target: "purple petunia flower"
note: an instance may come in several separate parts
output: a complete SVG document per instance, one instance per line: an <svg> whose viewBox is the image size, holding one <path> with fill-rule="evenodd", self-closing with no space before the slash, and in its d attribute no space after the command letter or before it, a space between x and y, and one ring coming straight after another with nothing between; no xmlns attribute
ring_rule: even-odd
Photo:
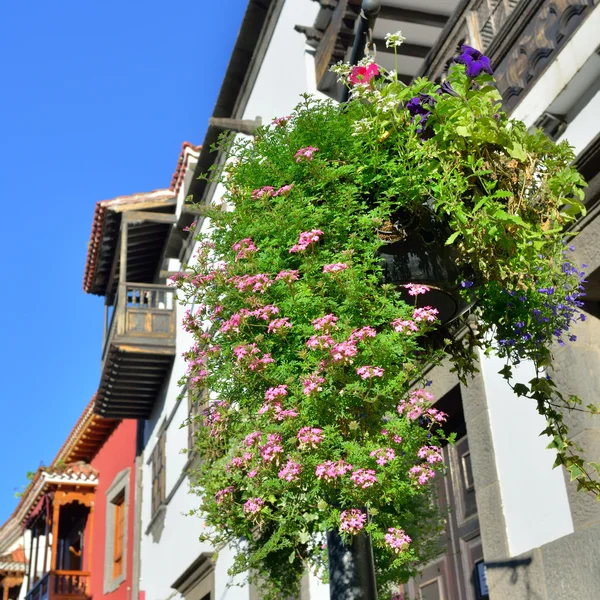
<svg viewBox="0 0 600 600"><path fill-rule="evenodd" d="M461 45L461 54L453 60L458 63L466 65L466 73L468 77L473 78L478 77L483 71L493 76L493 71L488 57L482 54L479 50L467 45Z"/></svg>

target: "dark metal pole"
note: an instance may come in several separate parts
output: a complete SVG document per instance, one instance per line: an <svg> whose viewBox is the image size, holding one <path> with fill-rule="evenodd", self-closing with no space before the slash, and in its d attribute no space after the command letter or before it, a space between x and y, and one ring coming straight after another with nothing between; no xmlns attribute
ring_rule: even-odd
<svg viewBox="0 0 600 600"><path fill-rule="evenodd" d="M370 42L369 32L373 30L377 16L380 12L381 4L380 0L363 0L359 19L357 27L353 46L350 58L350 64L354 65L360 61L364 57L366 44ZM349 88L344 86L340 102L343 103L348 100L349 92Z"/></svg>
<svg viewBox="0 0 600 600"><path fill-rule="evenodd" d="M363 533L352 537L352 542L348 545L344 543L338 531L334 530L327 533L327 546L328 544L330 600L377 600L377 592L371 541L369 536Z"/></svg>

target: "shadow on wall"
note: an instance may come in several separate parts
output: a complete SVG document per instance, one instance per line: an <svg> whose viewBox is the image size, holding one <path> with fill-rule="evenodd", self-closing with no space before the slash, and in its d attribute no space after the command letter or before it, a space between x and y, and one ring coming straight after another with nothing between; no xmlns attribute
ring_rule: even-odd
<svg viewBox="0 0 600 600"><path fill-rule="evenodd" d="M491 589L495 598L509 598L513 600L547 600L546 595L538 590L531 580L532 578L530 567L534 561L533 557L529 556L524 558L487 562L485 564Z"/></svg>

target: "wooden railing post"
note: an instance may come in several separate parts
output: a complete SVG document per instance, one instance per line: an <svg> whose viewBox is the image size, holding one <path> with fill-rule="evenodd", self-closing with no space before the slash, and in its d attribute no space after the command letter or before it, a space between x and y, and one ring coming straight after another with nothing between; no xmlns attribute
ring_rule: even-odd
<svg viewBox="0 0 600 600"><path fill-rule="evenodd" d="M56 500L53 508L52 527L52 545L51 570L56 570L57 557L58 545L58 529L59 521L60 505Z"/></svg>

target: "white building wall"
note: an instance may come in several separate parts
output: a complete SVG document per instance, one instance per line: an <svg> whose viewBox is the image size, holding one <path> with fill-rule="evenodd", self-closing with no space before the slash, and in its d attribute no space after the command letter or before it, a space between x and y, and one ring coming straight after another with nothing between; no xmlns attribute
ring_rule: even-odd
<svg viewBox="0 0 600 600"><path fill-rule="evenodd" d="M506 362L495 356L486 357L481 354L481 370L484 382L492 434L493 446L501 494L510 556L517 555L574 532L573 523L562 469L552 469L555 455L545 447L550 443L547 437L538 435L546 426L544 418L538 414L531 400L517 397L499 372ZM525 362L513 369L514 381L526 383L535 377L535 371L532 364Z"/></svg>

